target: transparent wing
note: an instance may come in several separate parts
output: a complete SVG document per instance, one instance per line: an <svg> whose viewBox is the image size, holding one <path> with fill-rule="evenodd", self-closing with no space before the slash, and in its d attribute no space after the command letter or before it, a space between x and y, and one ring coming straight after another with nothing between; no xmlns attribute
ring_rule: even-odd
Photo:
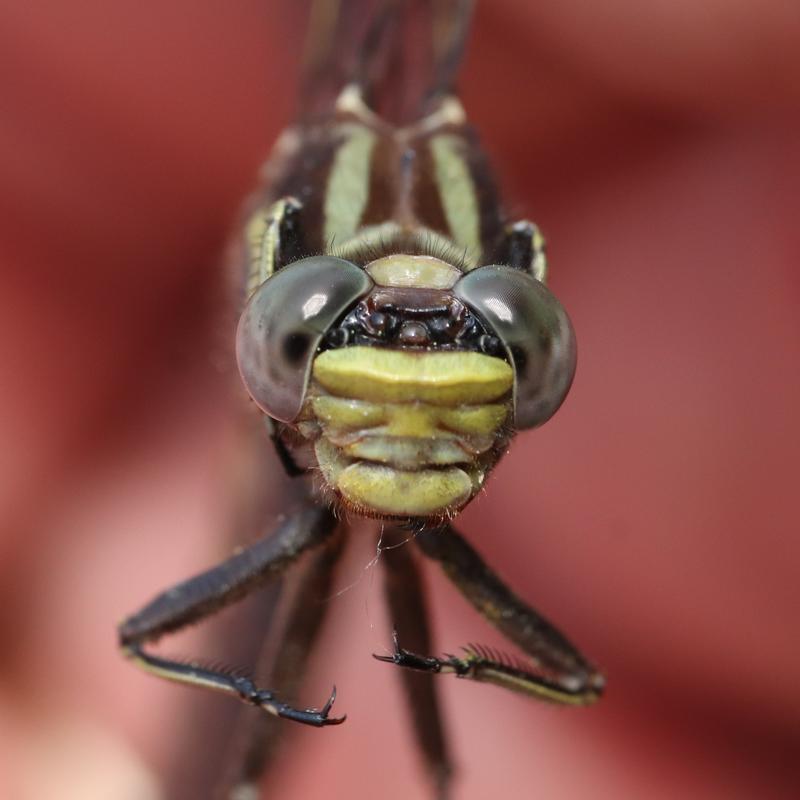
<svg viewBox="0 0 800 800"><path fill-rule="evenodd" d="M331 108L338 94L347 83L355 82L361 86L367 103L391 122L400 125L411 122L425 115L441 96L453 90L469 30L474 0L313 0L309 18L302 92L304 117L323 117Z"/></svg>

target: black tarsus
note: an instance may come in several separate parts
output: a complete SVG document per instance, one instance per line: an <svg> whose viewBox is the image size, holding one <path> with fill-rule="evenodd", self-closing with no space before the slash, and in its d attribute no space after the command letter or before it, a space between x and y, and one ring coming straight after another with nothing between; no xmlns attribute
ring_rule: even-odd
<svg viewBox="0 0 800 800"><path fill-rule="evenodd" d="M493 573L473 548L449 524L439 528L422 530L414 540L426 556L439 562L447 576L474 607L499 631L522 649L531 660L530 664L518 663L487 646L470 644L463 648L466 657L460 658L447 654L442 659L425 656L404 648L395 640L395 652L390 656L375 656L379 660L414 669L435 673L449 670L459 676L492 683L557 702L587 704L599 699L604 687L604 678L557 629L521 600Z"/></svg>
<svg viewBox="0 0 800 800"><path fill-rule="evenodd" d="M334 573L343 550L344 536L333 536L319 548L305 556L293 571L292 581L284 581L270 632L258 660L257 673L288 702L293 703L299 693L309 659L328 610ZM228 767L220 784L218 795L228 800L245 794L242 787L258 786L262 776L274 763L279 751L279 740L284 725L277 717L267 714L250 714L243 708L241 723L228 750Z"/></svg>
<svg viewBox="0 0 800 800"><path fill-rule="evenodd" d="M261 689L248 677L221 669L209 669L193 662L186 663L162 658L146 651L143 645L201 620L235 602L257 587L283 572L302 553L323 543L336 529L336 520L328 508L307 505L285 519L273 534L256 542L219 565L168 590L155 598L141 610L124 621L119 628L119 643L124 652L146 669L170 680L235 695L245 702L262 708L281 717L317 727L338 724L345 718L328 718L335 694L335 690L321 710L296 708L278 699L272 691Z"/></svg>
<svg viewBox="0 0 800 800"><path fill-rule="evenodd" d="M297 464L290 450L287 446L282 437L281 424L266 415L264 419L267 432L283 469L286 475L291 478L299 477L307 475L307 470Z"/></svg>

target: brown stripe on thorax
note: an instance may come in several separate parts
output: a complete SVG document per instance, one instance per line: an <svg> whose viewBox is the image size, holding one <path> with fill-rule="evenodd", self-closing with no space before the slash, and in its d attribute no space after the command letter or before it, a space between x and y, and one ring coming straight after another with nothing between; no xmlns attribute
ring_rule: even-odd
<svg viewBox="0 0 800 800"><path fill-rule="evenodd" d="M436 181L430 152L427 146L418 146L415 150L415 163L417 178L414 197L416 213L419 220L427 228L438 231L452 239L451 234L442 204L440 192ZM425 140L419 140L420 145L426 144Z"/></svg>
<svg viewBox="0 0 800 800"><path fill-rule="evenodd" d="M400 177L398 144L394 136L384 134L377 141L373 151L370 168L367 203L361 222L362 226L377 225L396 219L398 214L398 193L397 188Z"/></svg>
<svg viewBox="0 0 800 800"><path fill-rule="evenodd" d="M293 196L302 204L302 220L304 239L309 255L323 251L327 244L324 240L324 209L325 190L335 153L342 142L342 131L328 122L299 126L292 131L298 138L291 152L283 157L279 152L268 162L265 171L267 178L267 191L258 198L258 203L264 206L282 197Z"/></svg>
<svg viewBox="0 0 800 800"><path fill-rule="evenodd" d="M449 236L450 232L431 169L431 160L423 141L409 141L402 131L394 131L380 137L374 149L370 173L369 197L362 221L363 226L378 225L391 221L406 229L424 227Z"/></svg>

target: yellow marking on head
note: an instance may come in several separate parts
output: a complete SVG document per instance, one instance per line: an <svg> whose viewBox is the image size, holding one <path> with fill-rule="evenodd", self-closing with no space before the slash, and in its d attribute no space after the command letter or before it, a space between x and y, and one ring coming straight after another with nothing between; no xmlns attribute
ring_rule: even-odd
<svg viewBox="0 0 800 800"><path fill-rule="evenodd" d="M372 461L354 461L323 437L314 444L317 463L328 486L339 494L345 503L358 513L375 516L432 516L445 515L464 506L480 487L484 477L482 471L472 474L458 467L439 469L406 469L401 466L376 463Z"/></svg>
<svg viewBox="0 0 800 800"><path fill-rule="evenodd" d="M510 391L513 385L513 371L509 364L501 359L474 352L445 351L441 352L392 350L378 347L354 346L322 352L315 360L312 369L313 377L331 394L377 402L407 403L419 400L437 406L452 406L490 402L498 399Z"/></svg>
<svg viewBox="0 0 800 800"><path fill-rule="evenodd" d="M462 154L463 142L461 138L450 134L442 134L431 138L430 147L433 157L436 180L448 225L456 243L466 249L475 259L481 251L479 207L474 184L469 168Z"/></svg>
<svg viewBox="0 0 800 800"><path fill-rule="evenodd" d="M501 404L488 404L479 406L455 409L444 409L440 411L439 420L447 429L466 434L479 435L489 435L498 429L509 415L509 406Z"/></svg>
<svg viewBox="0 0 800 800"><path fill-rule="evenodd" d="M312 406L315 416L325 424L334 428L359 429L374 427L383 423L386 418L386 412L382 406L348 398L340 398L329 396L317 396L312 399Z"/></svg>
<svg viewBox="0 0 800 800"><path fill-rule="evenodd" d="M394 469L388 466L360 462L345 468L339 477L336 487L345 500L357 507L367 507L383 514L409 516L429 516L459 508L469 500L472 494L472 481L462 469L454 467L448 469L408 471Z"/></svg>
<svg viewBox="0 0 800 800"><path fill-rule="evenodd" d="M435 407L416 403L414 404L392 404L391 409L387 408L388 423L386 431L389 436L423 438L435 436L437 432L437 416Z"/></svg>
<svg viewBox="0 0 800 800"><path fill-rule="evenodd" d="M341 124L338 129L345 134L345 140L336 151L327 184L323 211L324 217L324 234L327 241L341 241L349 239L356 233L368 201L371 154L376 142L376 135L361 124Z"/></svg>
<svg viewBox="0 0 800 800"><path fill-rule="evenodd" d="M465 451L456 440L436 437L428 439L413 437L395 437L379 435L369 435L341 445L342 452L349 458L389 464L394 467L407 470L416 470L423 466L458 464L468 464L473 460L473 456ZM334 444L338 444L334 438Z"/></svg>
<svg viewBox="0 0 800 800"><path fill-rule="evenodd" d="M383 286L441 289L450 289L462 275L461 271L440 259L429 256L416 256L399 254L384 257L371 262L365 268L376 284Z"/></svg>
<svg viewBox="0 0 800 800"><path fill-rule="evenodd" d="M391 431L392 435L425 436L430 435L431 428L435 426L439 436L443 431L476 436L488 436L498 430L509 414L509 404L490 404L460 407L452 409L420 402L410 404L390 403L375 403L349 398L321 395L310 399L315 417L328 429L339 431L366 430L381 427L381 434Z"/></svg>
<svg viewBox="0 0 800 800"><path fill-rule="evenodd" d="M341 456L331 444L322 439L315 444L316 456L323 475L330 486L339 492L345 502L360 512L379 515L412 516L429 516L445 513L463 506L473 494L473 481L464 470L454 467L448 469L411 471L374 463L362 462L350 463Z"/></svg>

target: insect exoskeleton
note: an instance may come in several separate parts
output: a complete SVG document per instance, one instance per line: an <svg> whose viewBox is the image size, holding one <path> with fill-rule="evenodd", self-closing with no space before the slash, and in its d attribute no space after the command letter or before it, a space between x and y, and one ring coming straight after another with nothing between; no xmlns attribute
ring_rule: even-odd
<svg viewBox="0 0 800 800"><path fill-rule="evenodd" d="M504 451L515 429L539 426L557 410L570 386L575 366L575 345L571 325L561 305L543 284L525 272L502 266L484 266L465 272L434 256L396 254L379 258L363 266L331 256L312 257L286 266L257 288L241 316L237 337L237 355L240 372L250 396L266 414L294 429L299 439L313 447L313 458L326 485L344 505L366 516L436 518L449 516L473 499Z"/></svg>

